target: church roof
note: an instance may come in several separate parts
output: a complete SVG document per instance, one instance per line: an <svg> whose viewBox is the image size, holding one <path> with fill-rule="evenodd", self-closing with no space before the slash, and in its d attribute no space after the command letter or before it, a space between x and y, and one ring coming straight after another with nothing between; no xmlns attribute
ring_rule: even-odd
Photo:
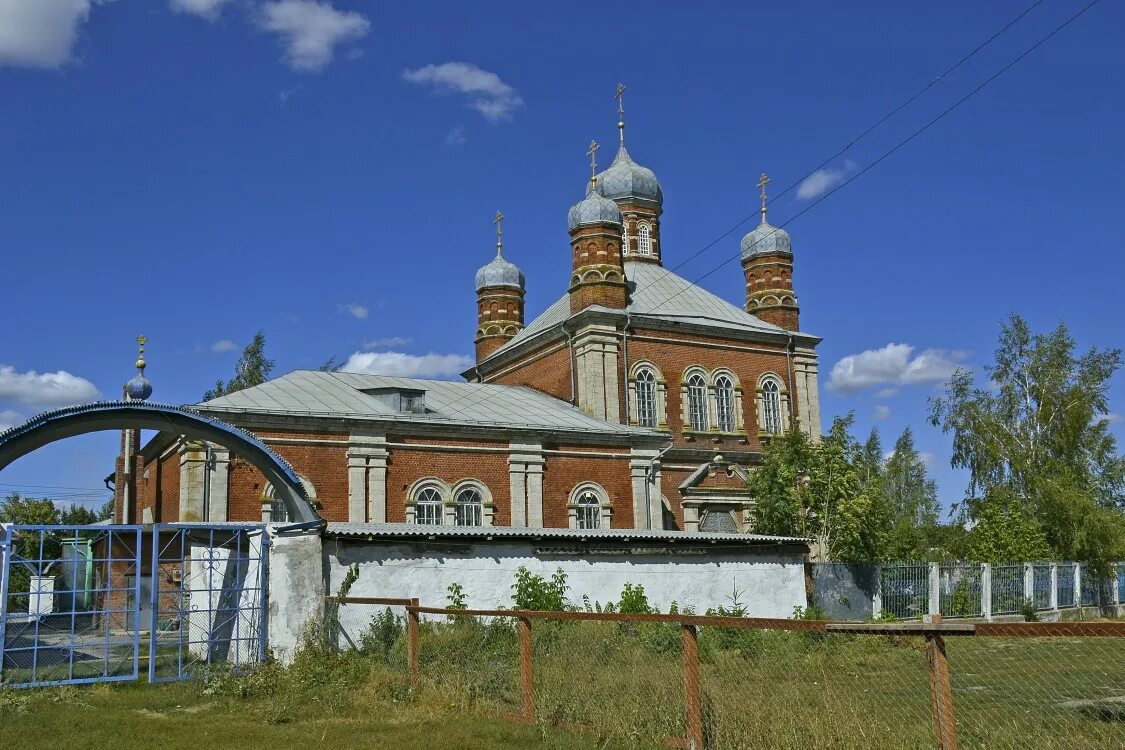
<svg viewBox="0 0 1125 750"><path fill-rule="evenodd" d="M785 329L759 319L736 306L680 276L656 264L630 261L624 264L626 278L629 282L630 302L625 311L634 316L700 325L727 331L754 332L788 334ZM550 330L571 317L569 295L565 294L493 354L506 351ZM608 308L593 307L594 311Z"/></svg>
<svg viewBox="0 0 1125 750"><path fill-rule="evenodd" d="M471 426L560 431L667 439L656 432L608 422L589 415L563 401L526 387L397 377L352 373L297 370L265 383L205 402L195 408L210 412L339 418L361 420L390 420L433 425ZM424 391L424 412L401 412L378 395L390 391L415 392Z"/></svg>

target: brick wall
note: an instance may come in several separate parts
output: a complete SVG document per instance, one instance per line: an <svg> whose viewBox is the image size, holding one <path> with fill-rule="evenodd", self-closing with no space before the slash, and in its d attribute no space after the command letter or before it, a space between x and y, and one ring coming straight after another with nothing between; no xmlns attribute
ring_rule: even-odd
<svg viewBox="0 0 1125 750"><path fill-rule="evenodd" d="M425 477L435 477L452 486L465 479L475 479L488 487L495 505L494 525L511 525L511 501L507 443L490 443L479 441L423 441L428 443L465 444L502 449L501 453L441 451L391 447L387 473L387 521L402 522L406 520L406 504L409 488L418 480Z"/></svg>
<svg viewBox="0 0 1125 750"><path fill-rule="evenodd" d="M631 475L628 460L599 457L578 457L547 455L544 469L543 508L545 526L551 528L565 528L569 526L568 503L571 492L581 481L592 481L601 485L609 494L612 505L612 528L630 528L634 526ZM559 450L576 451L576 446L556 446Z"/></svg>

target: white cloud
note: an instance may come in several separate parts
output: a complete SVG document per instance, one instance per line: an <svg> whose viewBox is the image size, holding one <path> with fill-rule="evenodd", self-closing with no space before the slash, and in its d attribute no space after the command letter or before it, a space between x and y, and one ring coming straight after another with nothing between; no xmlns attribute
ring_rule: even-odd
<svg viewBox="0 0 1125 750"><path fill-rule="evenodd" d="M412 343L412 338L394 336L396 337L389 337L376 339L364 342L363 349L367 350L400 346L405 346Z"/></svg>
<svg viewBox="0 0 1125 750"><path fill-rule="evenodd" d="M876 397L882 399L890 398L896 396L899 392L899 388L890 387L888 388L884 388L876 393Z"/></svg>
<svg viewBox="0 0 1125 750"><path fill-rule="evenodd" d="M874 418L881 421L889 419L891 415L891 409L888 405L879 404L874 407Z"/></svg>
<svg viewBox="0 0 1125 750"><path fill-rule="evenodd" d="M798 187L797 195L798 199L812 199L820 196L842 183L849 173L857 168L856 163L848 160L840 167L833 167L818 169L802 181Z"/></svg>
<svg viewBox="0 0 1125 750"><path fill-rule="evenodd" d="M223 339L214 342L210 348L213 353L223 353L232 351L236 349L238 345L234 341Z"/></svg>
<svg viewBox="0 0 1125 750"><path fill-rule="evenodd" d="M924 466L928 469L933 469L936 464L936 457L932 452L924 451L920 451L918 455Z"/></svg>
<svg viewBox="0 0 1125 750"><path fill-rule="evenodd" d="M441 378L456 376L473 365L474 359L465 355L431 353L424 355L414 355L397 352L355 352L349 358L341 370L348 372L406 377Z"/></svg>
<svg viewBox="0 0 1125 750"><path fill-rule="evenodd" d="M58 407L95 400L100 396L100 392L90 381L61 370L56 372L42 373L31 371L20 373L10 366L0 366L0 398L11 400L21 405L40 408Z"/></svg>
<svg viewBox="0 0 1125 750"><path fill-rule="evenodd" d="M470 107L478 111L488 120L494 122L511 119L514 112L525 104L515 89L503 81L494 73L482 69L470 63L460 62L448 62L437 65L427 65L421 68L404 70L402 76L407 82L430 86L437 91L445 93L460 93L468 97Z"/></svg>
<svg viewBox="0 0 1125 750"><path fill-rule="evenodd" d="M912 357L915 347L905 344L891 343L882 348L846 356L833 366L828 385L830 390L846 393L853 393L869 387L880 386L900 386L943 382L951 376L965 352L950 352L938 349L927 349Z"/></svg>
<svg viewBox="0 0 1125 750"><path fill-rule="evenodd" d="M81 26L86 22L93 6L103 4L111 0L0 0L0 66L6 65L41 68L57 68L69 60Z"/></svg>
<svg viewBox="0 0 1125 750"><path fill-rule="evenodd" d="M286 47L286 60L291 68L298 71L318 71L327 66L333 59L336 46L366 36L370 29L370 23L362 14L352 11L338 11L328 2L319 2L315 0L279 0L261 5L258 20L259 27L279 35Z"/></svg>
<svg viewBox="0 0 1125 750"><path fill-rule="evenodd" d="M21 415L14 411L8 410L0 410L0 433L23 422L24 421Z"/></svg>
<svg viewBox="0 0 1125 750"><path fill-rule="evenodd" d="M177 12L194 15L201 17L208 20L216 20L219 16L223 5L227 4L231 0L169 0L170 7Z"/></svg>
<svg viewBox="0 0 1125 750"><path fill-rule="evenodd" d="M1121 423L1123 419L1122 415L1115 413L1108 413L1099 417L1096 421L1105 422L1111 425Z"/></svg>
<svg viewBox="0 0 1125 750"><path fill-rule="evenodd" d="M458 145L463 145L466 141L464 126L459 125L451 129L447 134L445 140L445 145L449 146Z"/></svg>
<svg viewBox="0 0 1125 750"><path fill-rule="evenodd" d="M352 303L338 305L338 311L341 313L345 313L359 319L366 319L369 314L369 308L354 302Z"/></svg>

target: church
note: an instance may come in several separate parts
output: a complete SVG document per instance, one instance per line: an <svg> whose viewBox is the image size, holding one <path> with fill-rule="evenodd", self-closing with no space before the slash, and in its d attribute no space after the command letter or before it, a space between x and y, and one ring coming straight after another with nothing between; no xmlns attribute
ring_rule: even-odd
<svg viewBox="0 0 1125 750"><path fill-rule="evenodd" d="M663 267L678 251L662 244L663 188L654 171L635 162L626 147L619 86L619 148L608 169L596 171L596 142L589 151L593 173L583 196L565 215L573 270L568 279L556 279L561 296L530 322L525 319L526 276L503 252L502 215L497 213L496 256L476 273L476 362L459 382L302 370L194 406L201 412L252 432L294 467L323 517L331 523L444 527L715 532L731 535L753 532L747 479L768 440L792 427L819 437L817 337L800 330L790 235L766 222L766 176L761 176L761 223L740 240L746 298L734 305ZM191 521L284 521L285 510L260 472L225 449L162 432L142 446L137 432L127 432L115 470L117 521L125 523Z"/></svg>

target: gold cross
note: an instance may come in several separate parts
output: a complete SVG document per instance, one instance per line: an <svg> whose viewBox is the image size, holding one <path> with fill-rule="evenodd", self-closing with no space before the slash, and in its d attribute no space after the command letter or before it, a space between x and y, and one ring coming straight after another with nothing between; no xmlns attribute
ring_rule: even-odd
<svg viewBox="0 0 1125 750"><path fill-rule="evenodd" d="M596 140L592 140L587 152L586 152L590 157L591 161L592 177L596 179L597 166L596 159L596 153L600 147Z"/></svg>
<svg viewBox="0 0 1125 750"><path fill-rule="evenodd" d="M623 118L623 94L627 87L622 83L618 83L615 96L618 102L618 109L619 119Z"/></svg>
<svg viewBox="0 0 1125 750"><path fill-rule="evenodd" d="M761 211L763 222L765 221L767 201L766 185L772 180L763 172L757 184L760 189L761 207Z"/></svg>
<svg viewBox="0 0 1125 750"><path fill-rule="evenodd" d="M139 346L139 356L136 365L139 369L143 369L145 367L144 352L145 345L148 340L146 336L140 334L136 340Z"/></svg>
<svg viewBox="0 0 1125 750"><path fill-rule="evenodd" d="M498 254L500 253L502 246L502 223L505 218L501 211L497 210L494 220L496 225L497 239L497 246Z"/></svg>

